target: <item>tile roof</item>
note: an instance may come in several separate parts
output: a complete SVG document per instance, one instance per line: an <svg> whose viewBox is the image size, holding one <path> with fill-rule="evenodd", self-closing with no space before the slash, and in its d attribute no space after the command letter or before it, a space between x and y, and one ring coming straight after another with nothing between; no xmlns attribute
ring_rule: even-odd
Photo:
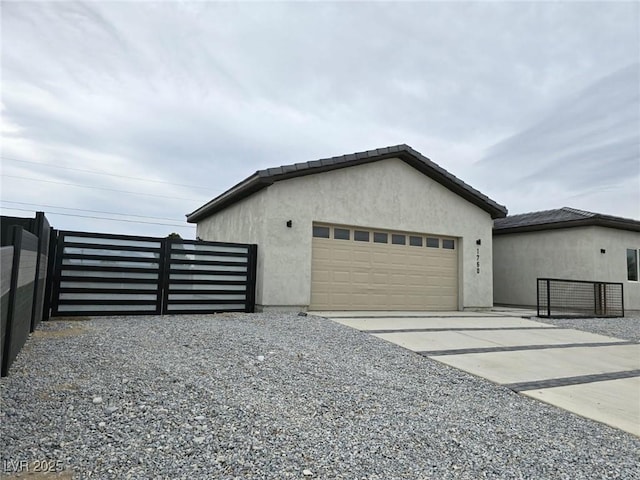
<svg viewBox="0 0 640 480"><path fill-rule="evenodd" d="M491 214L492 218L500 218L506 216L507 209L456 177L407 145L402 144L383 148L328 158L282 166L260 170L204 205L187 215L187 222L194 223L229 206L278 181L364 164L391 158L398 158L405 162L457 194Z"/></svg>
<svg viewBox="0 0 640 480"><path fill-rule="evenodd" d="M513 215L494 220L494 235L512 233L584 226L600 226L635 231L640 231L640 221L619 217L591 212L568 207L564 208Z"/></svg>

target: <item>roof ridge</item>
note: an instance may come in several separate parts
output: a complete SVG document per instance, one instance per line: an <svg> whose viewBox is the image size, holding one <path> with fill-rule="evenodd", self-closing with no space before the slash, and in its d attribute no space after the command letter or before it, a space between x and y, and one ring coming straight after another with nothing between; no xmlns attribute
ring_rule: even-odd
<svg viewBox="0 0 640 480"><path fill-rule="evenodd" d="M391 146L303 162L289 164L258 170L252 175L191 213L187 215L187 221L192 223L205 216L220 210L240 199L248 196L276 182L300 176L309 175L377 161L392 158L398 158L419 171L463 198L491 214L492 218L506 217L507 209L471 186L405 143Z"/></svg>
<svg viewBox="0 0 640 480"><path fill-rule="evenodd" d="M599 215L599 214L592 212L571 207L562 207L560 210L566 211L572 213L573 213L586 217L594 217Z"/></svg>

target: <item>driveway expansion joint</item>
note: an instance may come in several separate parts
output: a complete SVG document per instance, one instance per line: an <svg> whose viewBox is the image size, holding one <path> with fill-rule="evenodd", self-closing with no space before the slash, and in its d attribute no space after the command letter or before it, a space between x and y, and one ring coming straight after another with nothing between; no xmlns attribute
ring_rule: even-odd
<svg viewBox="0 0 640 480"><path fill-rule="evenodd" d="M503 386L517 392L575 385L605 381L623 379L636 377L640 377L640 369L634 370L576 376L562 378L548 379L536 381L512 383L508 384L503 384Z"/></svg>
<svg viewBox="0 0 640 480"><path fill-rule="evenodd" d="M449 327L429 328L390 329L370 330L361 330L361 331L372 334L410 333L431 332L454 331L467 331L471 332L484 331L497 331L508 330L512 331L521 330L543 330L547 331L559 328L555 326L551 327L545 326L543 327L483 327L479 328L459 327L453 328Z"/></svg>
<svg viewBox="0 0 640 480"><path fill-rule="evenodd" d="M532 350L556 349L571 348L596 347L612 346L633 345L637 345L637 342L629 341L613 341L609 342L580 343L562 344L525 345L515 346L482 347L474 348L452 349L446 350L424 351L415 352L421 355L431 357L451 355L476 354Z"/></svg>

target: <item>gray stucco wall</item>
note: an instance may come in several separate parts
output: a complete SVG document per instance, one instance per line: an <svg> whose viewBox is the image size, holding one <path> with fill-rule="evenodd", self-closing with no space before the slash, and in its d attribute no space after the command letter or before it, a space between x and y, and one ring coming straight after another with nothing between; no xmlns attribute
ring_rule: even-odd
<svg viewBox="0 0 640 480"><path fill-rule="evenodd" d="M493 240L494 260L494 300L496 304L525 305L536 306L536 278L541 277L596 281L623 282L625 308L629 310L640 310L640 283L627 281L626 248L640 249L640 233L595 226L502 235L495 236ZM605 249L607 253L601 254L600 249Z"/></svg>
<svg viewBox="0 0 640 480"><path fill-rule="evenodd" d="M198 223L198 236L205 240L213 240L257 243L259 253L257 302L260 306L281 309L304 309L310 304L312 222L319 222L444 235L459 237L460 308L486 308L492 306L493 296L492 271L492 221L489 214L397 159L391 159L278 182L241 202ZM480 274L476 270L476 248L480 248ZM476 239L481 239L483 245L476 247ZM288 220L292 220L292 228L285 227Z"/></svg>

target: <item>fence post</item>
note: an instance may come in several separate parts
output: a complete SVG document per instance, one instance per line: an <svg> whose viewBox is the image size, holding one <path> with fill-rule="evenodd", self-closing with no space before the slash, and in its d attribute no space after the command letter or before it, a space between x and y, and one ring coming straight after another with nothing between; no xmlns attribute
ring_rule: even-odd
<svg viewBox="0 0 640 480"><path fill-rule="evenodd" d="M159 261L158 296L158 303L157 313L163 315L168 313L169 286L170 280L171 258L172 245L173 239L167 238L163 238L161 241L161 251Z"/></svg>
<svg viewBox="0 0 640 480"><path fill-rule="evenodd" d="M54 275L56 272L56 257L58 238L58 231L52 227L50 227L49 240L46 283L44 303L42 315L42 320L45 321L49 320L51 315Z"/></svg>
<svg viewBox="0 0 640 480"><path fill-rule="evenodd" d="M550 285L550 280L548 279L546 280L547 294L547 315L550 319L551 317L551 304Z"/></svg>

